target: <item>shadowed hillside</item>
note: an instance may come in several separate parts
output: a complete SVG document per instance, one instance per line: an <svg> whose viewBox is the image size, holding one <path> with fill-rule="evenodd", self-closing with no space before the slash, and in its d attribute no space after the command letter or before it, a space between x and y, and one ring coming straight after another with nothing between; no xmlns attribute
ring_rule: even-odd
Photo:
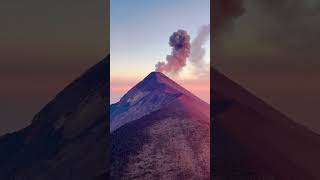
<svg viewBox="0 0 320 180"><path fill-rule="evenodd" d="M106 172L108 168L108 134L109 128L107 120L108 100L107 94L108 88L109 56L90 69L68 86L61 92L38 113L35 115L31 125L22 130L15 133L6 135L0 138L0 179L29 180L54 180L58 179L79 180L91 180Z"/></svg>
<svg viewBox="0 0 320 180"><path fill-rule="evenodd" d="M296 123L271 107L215 70L213 70L213 107L214 122L212 123L213 147L213 173L216 179L245 179L292 180L309 179L307 180L320 179L320 173L319 169L320 159L320 136L314 133L303 126Z"/></svg>

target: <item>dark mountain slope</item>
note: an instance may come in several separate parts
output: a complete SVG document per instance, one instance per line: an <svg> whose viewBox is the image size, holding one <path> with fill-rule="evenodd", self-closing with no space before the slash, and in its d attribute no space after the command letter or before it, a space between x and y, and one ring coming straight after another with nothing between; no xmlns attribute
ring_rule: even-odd
<svg viewBox="0 0 320 180"><path fill-rule="evenodd" d="M76 179L91 180L105 172L107 168L108 136L108 128L107 115L108 101L107 97L108 83L107 83L109 67L109 56L90 69L79 78L73 82L60 93L37 114L34 118L31 125L20 131L0 138L0 179L49 180L50 179Z"/></svg>
<svg viewBox="0 0 320 180"><path fill-rule="evenodd" d="M320 137L303 126L296 123L269 106L265 103L218 72L214 70L212 79L214 83L213 94L215 108L213 113L215 121L212 124L214 165L213 172L217 179L221 178L238 179L277 179L281 180L294 179L320 179L319 167L320 161Z"/></svg>

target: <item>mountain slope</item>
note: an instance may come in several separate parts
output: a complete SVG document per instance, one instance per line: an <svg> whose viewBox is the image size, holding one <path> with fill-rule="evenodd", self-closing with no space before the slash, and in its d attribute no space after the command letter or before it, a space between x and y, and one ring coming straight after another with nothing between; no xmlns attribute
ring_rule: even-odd
<svg viewBox="0 0 320 180"><path fill-rule="evenodd" d="M214 86L213 88L214 106L214 110L213 115L215 120L212 125L213 145L214 164L213 173L217 179L231 178L232 179L275 179L279 180L296 179L320 179L319 167L320 157L318 154L320 151L320 136L291 120L262 101L217 71L212 70Z"/></svg>
<svg viewBox="0 0 320 180"><path fill-rule="evenodd" d="M108 135L107 110L108 107L106 93L108 89L107 77L109 56L90 69L79 78L73 82L60 93L37 114L34 118L31 125L24 129L13 134L10 134L0 138L0 179L27 179L37 180L64 179L91 180L105 172L107 168Z"/></svg>
<svg viewBox="0 0 320 180"><path fill-rule="evenodd" d="M153 72L129 91L121 100L112 107L111 114L111 153L111 165L110 170L112 179L210 179L210 138L209 105L193 95L189 92L161 73Z"/></svg>

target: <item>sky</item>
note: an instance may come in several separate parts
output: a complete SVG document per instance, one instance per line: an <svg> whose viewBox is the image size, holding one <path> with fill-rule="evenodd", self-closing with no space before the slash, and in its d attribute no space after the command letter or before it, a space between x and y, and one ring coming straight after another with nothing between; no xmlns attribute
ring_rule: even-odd
<svg viewBox="0 0 320 180"><path fill-rule="evenodd" d="M2 0L0 3L0 47L1 51L0 56L0 135L6 133L15 131L29 125L34 115L38 112L60 91L87 69L91 66L100 61L108 52L108 34L108 12L107 1L103 0L30 0L26 1L14 0Z"/></svg>
<svg viewBox="0 0 320 180"><path fill-rule="evenodd" d="M320 23L318 22L320 17L320 2L315 0L293 0L289 1L285 0L279 0L275 1L267 0L225 0L225 4L221 3L215 6L218 19L213 19L216 23L217 27L214 32L218 36L215 43L213 66L244 87L292 119L318 133L320 133L320 125L318 107L320 107L320 86L319 82L320 72L320 50ZM218 11L224 9L224 11Z"/></svg>
<svg viewBox="0 0 320 180"><path fill-rule="evenodd" d="M164 61L167 55L171 53L171 49L168 43L170 35L179 29L187 30L192 40L197 34L200 27L210 23L210 0L193 0L175 1L167 0L159 1L141 0L137 1L125 0L111 0L110 3L111 12L110 17L110 34L111 74L110 95L111 103L115 103L131 88L151 72L155 70L155 64L159 61ZM188 63L179 76L169 76L190 91L207 102L210 102L210 85L209 76L200 79L195 77L192 72L192 66ZM210 59L210 43L209 40L204 46L206 50L205 60L209 65Z"/></svg>

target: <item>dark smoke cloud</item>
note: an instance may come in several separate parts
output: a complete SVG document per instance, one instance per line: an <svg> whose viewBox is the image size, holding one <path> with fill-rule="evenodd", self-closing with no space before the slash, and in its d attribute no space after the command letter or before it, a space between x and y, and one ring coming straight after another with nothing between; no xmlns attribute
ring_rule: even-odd
<svg viewBox="0 0 320 180"><path fill-rule="evenodd" d="M262 55L271 55L288 56L288 54L305 55L318 54L320 35L320 23L318 22L320 18L320 1L316 0L219 0L213 1L214 5L212 22L214 35L214 50L215 54L221 53L225 55L231 52L223 52L226 46L239 52L250 54L257 50ZM236 41L241 41L242 43L238 43L233 41L232 37L236 37ZM243 43L248 44L248 46L243 46Z"/></svg>
<svg viewBox="0 0 320 180"><path fill-rule="evenodd" d="M211 18L213 27L213 31L214 37L218 38L220 35L228 31L233 28L233 24L235 19L240 16L243 15L244 11L243 4L243 0L216 0L214 1L213 2L213 11L212 9L213 14L213 18Z"/></svg>
<svg viewBox="0 0 320 180"><path fill-rule="evenodd" d="M290 54L303 55L319 54L320 28L319 17L320 19L320 1L314 0L265 0L256 2L255 7L258 11L253 12L248 10L248 15L254 16L255 15L262 17L269 17L269 23L267 24L267 28L257 30L257 39L261 39L261 43L267 44L274 49L275 53L281 56ZM257 18L255 22L258 22Z"/></svg>
<svg viewBox="0 0 320 180"><path fill-rule="evenodd" d="M215 57L219 57L223 56L224 52L223 45L225 36L230 34L236 27L234 27L235 20L244 14L245 11L244 6L244 0L214 0L213 2L212 0L213 6L213 11L212 9L213 16L211 19L212 28L213 36L213 47L212 45L213 52ZM214 58L215 63L218 59L219 59ZM210 64L213 65L213 63Z"/></svg>
<svg viewBox="0 0 320 180"><path fill-rule="evenodd" d="M180 72L182 68L186 65L186 59L188 58L190 51L190 37L186 31L184 30L177 30L179 31L173 33L170 37L169 41L169 45L172 47L172 51L171 55L167 55L166 60L166 62L158 62L156 65L156 71L163 72L171 74L176 74Z"/></svg>
<svg viewBox="0 0 320 180"><path fill-rule="evenodd" d="M207 40L208 41L210 37L210 25L203 25L199 30L197 35L192 41L191 46L191 50L189 60L193 66L195 70L195 75L199 76L206 75L208 70L208 64L204 61L204 57L206 52L204 47L203 47Z"/></svg>

